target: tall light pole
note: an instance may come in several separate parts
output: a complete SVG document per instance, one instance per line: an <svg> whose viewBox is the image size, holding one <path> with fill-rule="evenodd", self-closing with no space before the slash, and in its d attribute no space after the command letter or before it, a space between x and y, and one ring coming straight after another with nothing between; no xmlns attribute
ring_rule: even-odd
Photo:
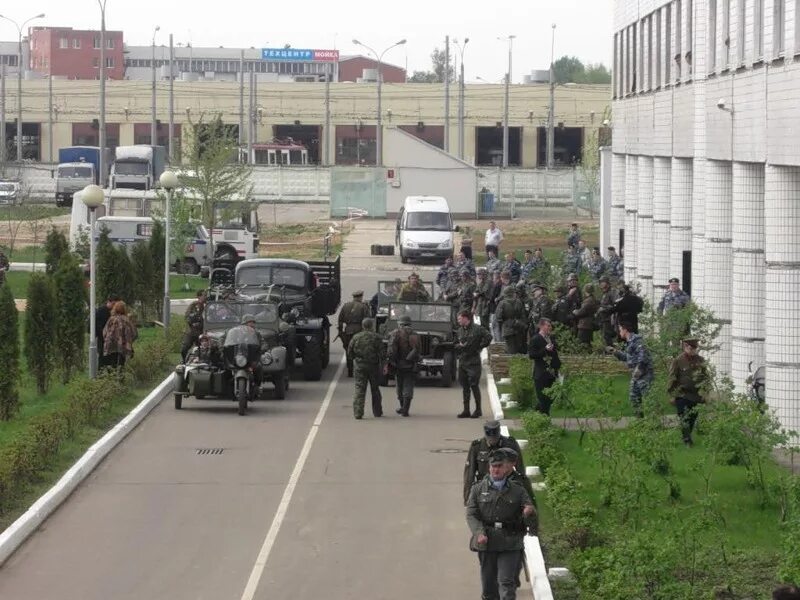
<svg viewBox="0 0 800 600"><path fill-rule="evenodd" d="M445 112L444 135L444 148L445 152L450 152L450 73L449 69L450 65L450 38L447 34L445 41L445 63L443 73L445 88Z"/></svg>
<svg viewBox="0 0 800 600"><path fill-rule="evenodd" d="M164 279L163 320L166 334L169 335L170 313L169 280L170 274L171 213L171 205L175 188L180 184L177 175L172 170L166 170L161 175L159 180L163 189L166 190L165 206L165 246Z"/></svg>
<svg viewBox="0 0 800 600"><path fill-rule="evenodd" d="M503 168L507 168L509 159L509 105L510 85L512 74L512 62L513 40L516 36L510 35L504 38L497 38L502 41L508 40L508 69L505 81L505 96L504 109L503 132L502 164Z"/></svg>
<svg viewBox="0 0 800 600"><path fill-rule="evenodd" d="M152 42L151 44L152 52L151 69L152 75L151 98L151 145L157 145L157 121L156 98L156 64L155 41L156 33L160 30L160 26L156 26L153 32Z"/></svg>
<svg viewBox="0 0 800 600"><path fill-rule="evenodd" d="M554 70L554 39L556 27L556 23L552 23L551 50L551 60L549 76L550 95L548 120L547 143L547 149L546 164L548 169L554 168L554 125L555 119L554 115L555 93L555 88L556 84Z"/></svg>
<svg viewBox="0 0 800 600"><path fill-rule="evenodd" d="M105 187L106 181L106 171L108 167L105 163L106 159L105 153L106 147L106 97L105 74L105 16L106 0L98 0L98 4L100 8L101 14L100 49L100 63L99 68L100 90L99 139L99 145L100 149L99 156L99 180L101 187Z"/></svg>
<svg viewBox="0 0 800 600"><path fill-rule="evenodd" d="M23 159L22 146L22 125L23 121L22 112L22 88L23 66L22 38L25 25L29 22L33 20L46 17L44 13L42 13L23 21L20 26L15 20L0 14L0 19L6 20L13 24L18 30L18 76L17 115L16 138L17 161L21 163Z"/></svg>
<svg viewBox="0 0 800 600"><path fill-rule="evenodd" d="M406 44L407 40L403 39L385 49L379 55L375 50L355 39L352 42L356 45L361 46L370 51L375 58L377 63L377 119L376 142L376 166L383 166L382 143L382 81L381 66L383 56L391 49L398 46Z"/></svg>
<svg viewBox="0 0 800 600"><path fill-rule="evenodd" d="M453 40L460 54L459 94L458 105L458 121L459 125L458 134L459 159L464 160L465 150L465 79L464 54L469 38L465 37L462 44L456 39Z"/></svg>
<svg viewBox="0 0 800 600"><path fill-rule="evenodd" d="M89 352L89 374L92 379L96 378L98 367L97 335L96 326L96 241L95 237L96 219L96 209L104 203L104 193L102 188L93 184L85 187L81 193L81 200L90 212L90 283L89 287L90 293L90 329Z"/></svg>

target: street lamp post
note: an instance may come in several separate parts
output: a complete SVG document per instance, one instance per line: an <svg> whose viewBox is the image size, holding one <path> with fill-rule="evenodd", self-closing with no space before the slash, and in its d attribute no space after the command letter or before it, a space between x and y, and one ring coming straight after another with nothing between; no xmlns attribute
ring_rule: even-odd
<svg viewBox="0 0 800 600"><path fill-rule="evenodd" d="M98 357L96 323L96 242L95 238L96 218L96 209L104 203L104 192L99 186L91 184L85 187L81 194L81 200L90 212L90 297L90 329L89 352L89 376L93 379L97 377L98 363Z"/></svg>
<svg viewBox="0 0 800 600"><path fill-rule="evenodd" d="M512 61L513 39L517 36L511 34L505 38L498 38L498 40L508 40L508 70L506 75L505 84L504 118L503 123L503 135L502 164L503 168L507 168L509 160L509 107L510 83L512 75Z"/></svg>
<svg viewBox="0 0 800 600"><path fill-rule="evenodd" d="M99 138L100 153L99 154L99 181L101 186L105 188L106 178L106 171L107 167L105 158L106 140L106 97L105 74L105 14L106 0L98 0L101 13L100 50L100 62L99 69L100 91Z"/></svg>
<svg viewBox="0 0 800 600"><path fill-rule="evenodd" d="M555 89L556 85L554 71L554 40L556 24L552 24L551 49L551 62L549 76L549 85L550 89L548 125L547 138L547 146L546 163L548 169L552 169L554 165L554 119Z"/></svg>
<svg viewBox="0 0 800 600"><path fill-rule="evenodd" d="M157 122L156 99L156 68L155 61L156 57L155 50L155 41L156 33L160 30L160 26L156 26L154 30L151 44L152 50L151 73L152 71L151 102L151 145L157 145Z"/></svg>
<svg viewBox="0 0 800 600"><path fill-rule="evenodd" d="M458 108L458 121L459 125L458 134L459 159L464 160L465 152L465 96L464 53L469 39L467 36L461 44L456 38L454 42L459 51L460 57L459 91Z"/></svg>
<svg viewBox="0 0 800 600"><path fill-rule="evenodd" d="M170 316L170 307L169 286L170 264L171 219L171 205L174 191L179 183L178 178L174 171L168 170L162 173L159 180L162 188L166 190L165 207L165 247L164 280L163 321L167 336L169 332Z"/></svg>
<svg viewBox="0 0 800 600"><path fill-rule="evenodd" d="M17 161L21 163L23 159L22 144L22 125L23 121L22 114L22 88L23 66L22 38L25 25L29 22L33 20L46 17L44 13L42 13L23 21L20 26L15 20L0 14L0 19L6 20L13 24L18 30L18 76L17 115L16 138Z"/></svg>
<svg viewBox="0 0 800 600"><path fill-rule="evenodd" d="M379 54L370 47L355 39L352 41L356 45L361 46L370 51L377 61L377 119L376 142L376 165L383 166L382 143L382 79L381 68L383 56L391 49L397 46L406 44L407 40L403 39L385 49Z"/></svg>

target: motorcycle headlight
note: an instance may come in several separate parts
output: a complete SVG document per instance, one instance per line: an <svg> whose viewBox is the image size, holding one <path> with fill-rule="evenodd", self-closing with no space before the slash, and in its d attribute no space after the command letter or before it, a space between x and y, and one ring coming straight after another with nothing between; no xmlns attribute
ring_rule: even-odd
<svg viewBox="0 0 800 600"><path fill-rule="evenodd" d="M261 361L263 365L267 366L269 365L273 362L273 358L269 352L265 352L261 357Z"/></svg>
<svg viewBox="0 0 800 600"><path fill-rule="evenodd" d="M238 367L242 368L246 366L247 364L247 359L245 355L241 354L237 354L235 358L235 362Z"/></svg>

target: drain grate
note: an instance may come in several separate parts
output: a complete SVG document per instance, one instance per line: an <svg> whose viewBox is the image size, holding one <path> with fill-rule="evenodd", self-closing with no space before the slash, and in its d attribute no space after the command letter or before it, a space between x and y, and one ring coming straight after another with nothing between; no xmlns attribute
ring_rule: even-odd
<svg viewBox="0 0 800 600"><path fill-rule="evenodd" d="M224 448L196 448L196 455L220 455L224 453Z"/></svg>
<svg viewBox="0 0 800 600"><path fill-rule="evenodd" d="M455 448L444 448L440 449L436 449L430 450L431 453L454 454L467 453L467 449Z"/></svg>

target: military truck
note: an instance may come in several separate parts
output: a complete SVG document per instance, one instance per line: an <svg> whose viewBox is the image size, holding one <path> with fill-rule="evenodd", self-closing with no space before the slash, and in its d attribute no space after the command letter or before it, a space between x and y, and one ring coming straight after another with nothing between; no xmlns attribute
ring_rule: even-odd
<svg viewBox="0 0 800 600"><path fill-rule="evenodd" d="M292 327L287 336L287 359L290 365L299 357L302 361L303 375L306 380L316 381L321 379L322 372L330 363L330 321L328 317L336 313L341 301L340 268L341 258L337 257L335 261L302 261L290 259L251 259L238 262L235 267L234 286L236 295L253 302L271 302L278 305L281 318Z"/></svg>
<svg viewBox="0 0 800 600"><path fill-rule="evenodd" d="M420 372L432 377L438 377L440 387L451 387L456 380L456 362L454 346L455 342L457 309L449 303L411 303L394 301L389 303L387 319L384 331L387 348L391 333L398 328L398 320L403 316L411 317L412 329L420 338L420 354L418 362L418 368ZM387 375L383 383L387 383L391 376Z"/></svg>

